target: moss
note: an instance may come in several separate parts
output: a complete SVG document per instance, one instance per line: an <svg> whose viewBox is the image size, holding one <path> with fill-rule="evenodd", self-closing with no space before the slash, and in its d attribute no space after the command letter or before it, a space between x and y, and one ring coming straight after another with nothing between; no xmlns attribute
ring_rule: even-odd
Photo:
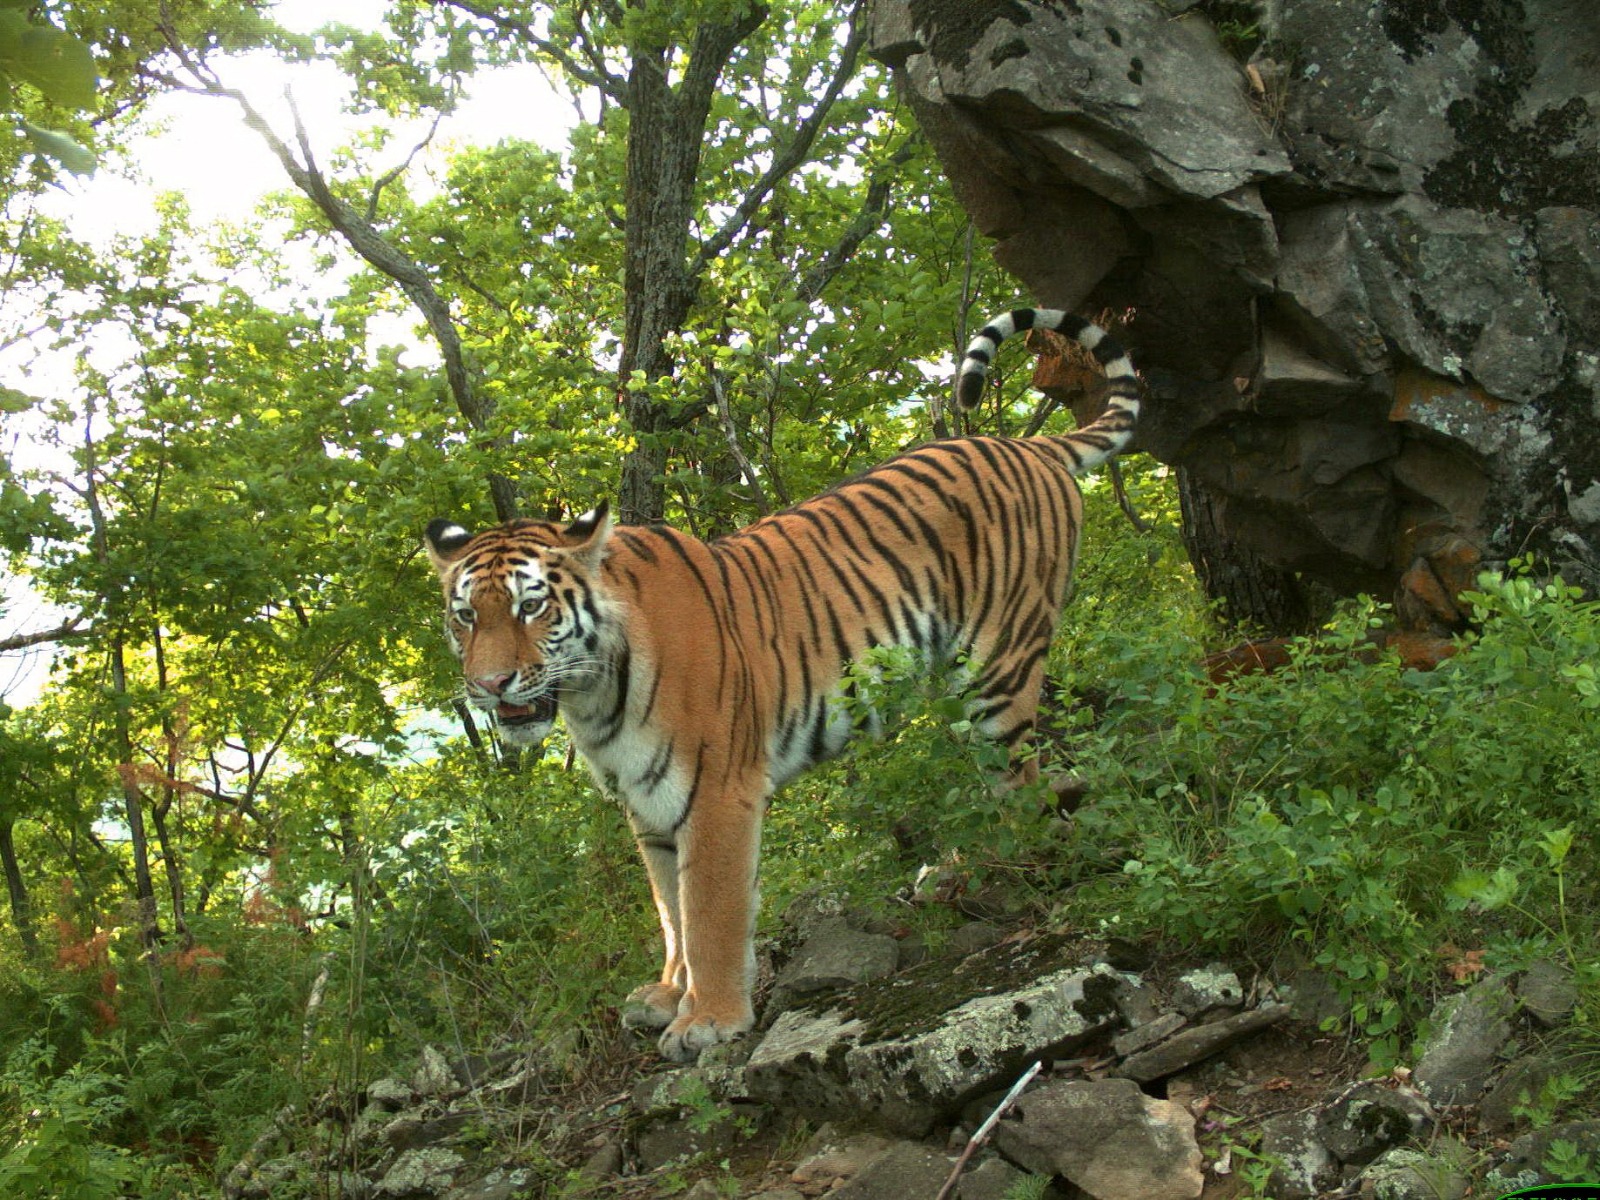
<svg viewBox="0 0 1600 1200"><path fill-rule="evenodd" d="M1023 943L1001 944L968 956L938 956L892 978L860 985L843 995L830 994L812 1001L805 1009L814 1012L843 1008L866 1027L857 1040L862 1043L885 1041L934 1029L947 1012L973 999L1018 989L1049 973L1084 962L1086 955L1083 941L1066 935L1043 935ZM1103 998L1091 995L1086 987L1086 1007L1098 1007Z"/></svg>

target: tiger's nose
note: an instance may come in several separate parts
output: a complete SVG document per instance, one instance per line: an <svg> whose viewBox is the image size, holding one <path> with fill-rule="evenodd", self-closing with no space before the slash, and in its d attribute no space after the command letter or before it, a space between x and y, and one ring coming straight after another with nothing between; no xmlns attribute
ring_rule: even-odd
<svg viewBox="0 0 1600 1200"><path fill-rule="evenodd" d="M504 689L514 677L514 672L478 677L474 680L475 685L492 695L500 695Z"/></svg>

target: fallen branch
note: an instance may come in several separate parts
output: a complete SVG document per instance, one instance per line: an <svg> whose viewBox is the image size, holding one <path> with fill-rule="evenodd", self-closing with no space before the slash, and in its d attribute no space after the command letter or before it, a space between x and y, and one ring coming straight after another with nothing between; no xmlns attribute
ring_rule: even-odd
<svg viewBox="0 0 1600 1200"><path fill-rule="evenodd" d="M974 1133L959 1157L949 1177L934 1200L947 1200L954 1192L962 1172L969 1161L988 1139L994 1128L1019 1098L1027 1086L1043 1069L1042 1061L1036 1061L1014 1084L989 1116Z"/></svg>

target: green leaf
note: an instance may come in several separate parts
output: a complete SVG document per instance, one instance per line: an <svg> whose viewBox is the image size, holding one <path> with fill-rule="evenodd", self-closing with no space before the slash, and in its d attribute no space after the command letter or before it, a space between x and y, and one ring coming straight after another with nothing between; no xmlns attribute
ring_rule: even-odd
<svg viewBox="0 0 1600 1200"><path fill-rule="evenodd" d="M39 127L26 120L20 120L19 124L38 154L56 161L67 170L78 175L92 175L98 163L95 154L64 133Z"/></svg>
<svg viewBox="0 0 1600 1200"><path fill-rule="evenodd" d="M9 75L34 85L48 100L65 107L83 110L94 106L99 79L89 47L74 36L54 26L28 24L17 39L15 54L0 59L0 65Z"/></svg>

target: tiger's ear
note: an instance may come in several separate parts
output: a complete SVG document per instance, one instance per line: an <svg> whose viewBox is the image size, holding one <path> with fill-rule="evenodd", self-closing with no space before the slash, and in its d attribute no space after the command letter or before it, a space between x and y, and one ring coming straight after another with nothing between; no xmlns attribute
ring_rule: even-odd
<svg viewBox="0 0 1600 1200"><path fill-rule="evenodd" d="M442 574L460 558L472 535L460 525L445 519L436 519L428 525L425 532L424 546L435 568Z"/></svg>
<svg viewBox="0 0 1600 1200"><path fill-rule="evenodd" d="M612 527L608 501L602 501L595 508L577 518L562 531L564 542L574 558L587 567L592 568L599 564Z"/></svg>

